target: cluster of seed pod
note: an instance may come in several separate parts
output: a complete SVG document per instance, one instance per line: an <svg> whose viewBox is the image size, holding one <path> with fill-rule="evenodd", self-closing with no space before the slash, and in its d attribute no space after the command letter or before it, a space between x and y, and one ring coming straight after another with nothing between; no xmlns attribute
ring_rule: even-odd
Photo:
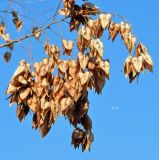
<svg viewBox="0 0 159 160"><path fill-rule="evenodd" d="M21 61L11 80L6 93L12 95L8 98L11 98L10 102L11 106L15 101L18 105L17 110L17 116L21 122L25 117L30 110L34 113L33 117L32 128L38 128L41 132L42 138L46 135L55 121L58 114L62 115L67 117L72 125L76 128L78 124L82 124L84 128L87 132L92 134L91 131L91 120L87 117L90 117L87 115L89 106L88 97L88 84L92 75L88 72L80 71L81 69L77 61L73 60L69 60L69 61L52 58L44 58L42 62L34 64L34 72L31 72L29 63L28 65L25 60ZM55 68L56 66L59 73L55 76L52 74ZM86 142L82 144L88 147L82 147L88 149L89 149L88 145ZM87 139L88 143L91 142Z"/></svg>
<svg viewBox="0 0 159 160"><path fill-rule="evenodd" d="M72 134L72 143L75 148L81 145L83 152L85 149L90 150L90 146L94 139L92 132L92 122L88 114L89 105L88 96L88 89L94 90L99 94L101 93L106 81L110 76L110 64L109 60L103 58L104 52L104 45L100 38L101 38L105 30L109 30L109 37L114 41L118 34L120 33L125 44L131 54L136 42L135 36L131 32L131 26L125 22L118 24L112 21L112 15L108 14L100 13L99 9L94 5L87 2L80 6L76 4L74 0L63 0L64 8L59 10L61 14L70 17L70 31L75 30L79 32L75 43L72 41L68 41L64 39L62 40L63 51L66 55L70 56L75 44L79 51L78 56L76 60L70 59L65 60L60 58L61 53L60 48L53 44L45 43L44 49L49 58L45 58L40 62L34 64L34 72L31 72L29 65L24 60L20 62L20 64L11 80L11 81L7 90L7 94L11 94L11 104L15 102L18 104L17 111L17 115L20 120L24 119L30 109L34 113L33 118L32 127L40 130L43 137L47 134L55 122L58 115L65 116L75 128ZM124 71L126 76L129 76L130 82L136 78L139 74L139 73L145 69L152 71L152 66L153 64L146 48L140 42L136 48L136 57L129 56L126 60L124 66ZM98 14L100 15L96 19L92 19L92 16ZM80 123L82 128L78 127ZM36 27L35 33L38 29Z"/></svg>
<svg viewBox="0 0 159 160"><path fill-rule="evenodd" d="M126 77L130 76L129 77L131 83L135 78L139 76L140 72L145 70L146 69L150 71L151 72L153 71L152 66L153 68L153 62L149 54L148 55L148 51L146 47L141 43L139 43L139 44L136 48L136 56L131 56L131 55L127 57L126 61L125 59L124 68L124 72Z"/></svg>

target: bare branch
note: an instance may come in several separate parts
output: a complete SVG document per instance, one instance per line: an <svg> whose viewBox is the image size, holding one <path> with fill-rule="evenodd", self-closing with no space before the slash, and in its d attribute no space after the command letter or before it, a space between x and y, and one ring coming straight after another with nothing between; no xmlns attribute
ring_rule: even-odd
<svg viewBox="0 0 159 160"><path fill-rule="evenodd" d="M48 29L53 25L63 21L67 19L69 17L65 17L65 18L55 21L52 22L45 27L37 31L36 33L32 33L27 35L15 40L11 40L11 41L0 45L0 49L1 48L8 46L8 45L16 43L24 40L35 35L35 34L43 31Z"/></svg>

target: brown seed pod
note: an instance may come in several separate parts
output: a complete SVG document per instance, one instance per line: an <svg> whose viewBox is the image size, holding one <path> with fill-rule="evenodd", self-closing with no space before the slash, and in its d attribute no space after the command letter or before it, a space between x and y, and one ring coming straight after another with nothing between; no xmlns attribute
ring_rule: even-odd
<svg viewBox="0 0 159 160"><path fill-rule="evenodd" d="M11 55L11 52L8 52L8 51L4 53L4 61L7 63L10 61L12 53Z"/></svg>

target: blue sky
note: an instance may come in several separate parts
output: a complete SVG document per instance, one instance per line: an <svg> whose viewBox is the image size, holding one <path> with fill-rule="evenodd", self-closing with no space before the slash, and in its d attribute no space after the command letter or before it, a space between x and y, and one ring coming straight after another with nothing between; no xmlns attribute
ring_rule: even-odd
<svg viewBox="0 0 159 160"><path fill-rule="evenodd" d="M148 48L154 62L154 73L152 74L147 72L139 77L139 82L134 82L130 84L123 74L122 69L124 59L129 55L119 36L114 43L107 40L109 38L107 34L102 38L105 46L105 57L110 59L111 65L111 77L104 89L102 95L99 96L93 92L89 93L90 109L89 113L93 122L93 131L95 138L91 148L91 152L86 152L82 153L80 149L74 150L70 143L71 141L71 134L73 129L68 122L68 121L61 117L59 117L57 121L47 136L43 140L38 132L31 129L31 115L28 115L21 125L16 116L16 105L9 109L9 101L5 100L6 97L4 93L10 79L19 62L22 58L26 58L29 62L29 55L20 47L16 46L9 64L5 64L3 60L3 53L5 49L0 50L0 105L0 160L27 160L40 159L38 160L49 159L57 159L61 160L65 159L74 160L74 159L81 160L94 160L98 159L111 160L159 160L159 154L158 150L159 146L159 91L159 44L159 25L158 16L159 2L156 0L132 0L128 1L122 0L99 0L101 1L93 0L89 2L96 3L103 11L114 12L124 16L132 25L135 34L138 40L143 42ZM20 13L38 18L36 20L42 23L54 12L56 4L55 1L47 0L37 3L37 0L33 1L28 1L34 3L25 3L25 5L31 12L21 7L13 6L19 9ZM34 60L40 61L45 56L41 45L34 40L31 40L33 46ZM67 27L62 25L62 32L64 37L74 39L74 34L73 36L67 33ZM59 44L59 39L52 33L49 34L50 38L52 42ZM52 9L48 14L37 17L38 14L47 9ZM6 8L6 4L7 0L3 0L0 5L3 9ZM22 33L15 34L16 37L23 35L27 31L23 30ZM9 30L15 33L14 28ZM9 18L7 24L10 25ZM25 41L25 46L29 41ZM27 22L24 23L27 27Z"/></svg>

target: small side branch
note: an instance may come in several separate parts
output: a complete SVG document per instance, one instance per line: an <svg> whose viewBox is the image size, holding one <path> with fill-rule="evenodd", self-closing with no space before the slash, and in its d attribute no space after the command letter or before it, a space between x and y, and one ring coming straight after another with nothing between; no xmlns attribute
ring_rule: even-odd
<svg viewBox="0 0 159 160"><path fill-rule="evenodd" d="M61 22L67 19L69 17L65 17L65 18L55 21L52 22L45 27L39 30L35 33L32 33L27 35L15 40L12 40L6 43L0 45L0 49L1 48L11 45L9 44L13 44L24 40L28 38L33 36L38 33L48 29L53 25Z"/></svg>

